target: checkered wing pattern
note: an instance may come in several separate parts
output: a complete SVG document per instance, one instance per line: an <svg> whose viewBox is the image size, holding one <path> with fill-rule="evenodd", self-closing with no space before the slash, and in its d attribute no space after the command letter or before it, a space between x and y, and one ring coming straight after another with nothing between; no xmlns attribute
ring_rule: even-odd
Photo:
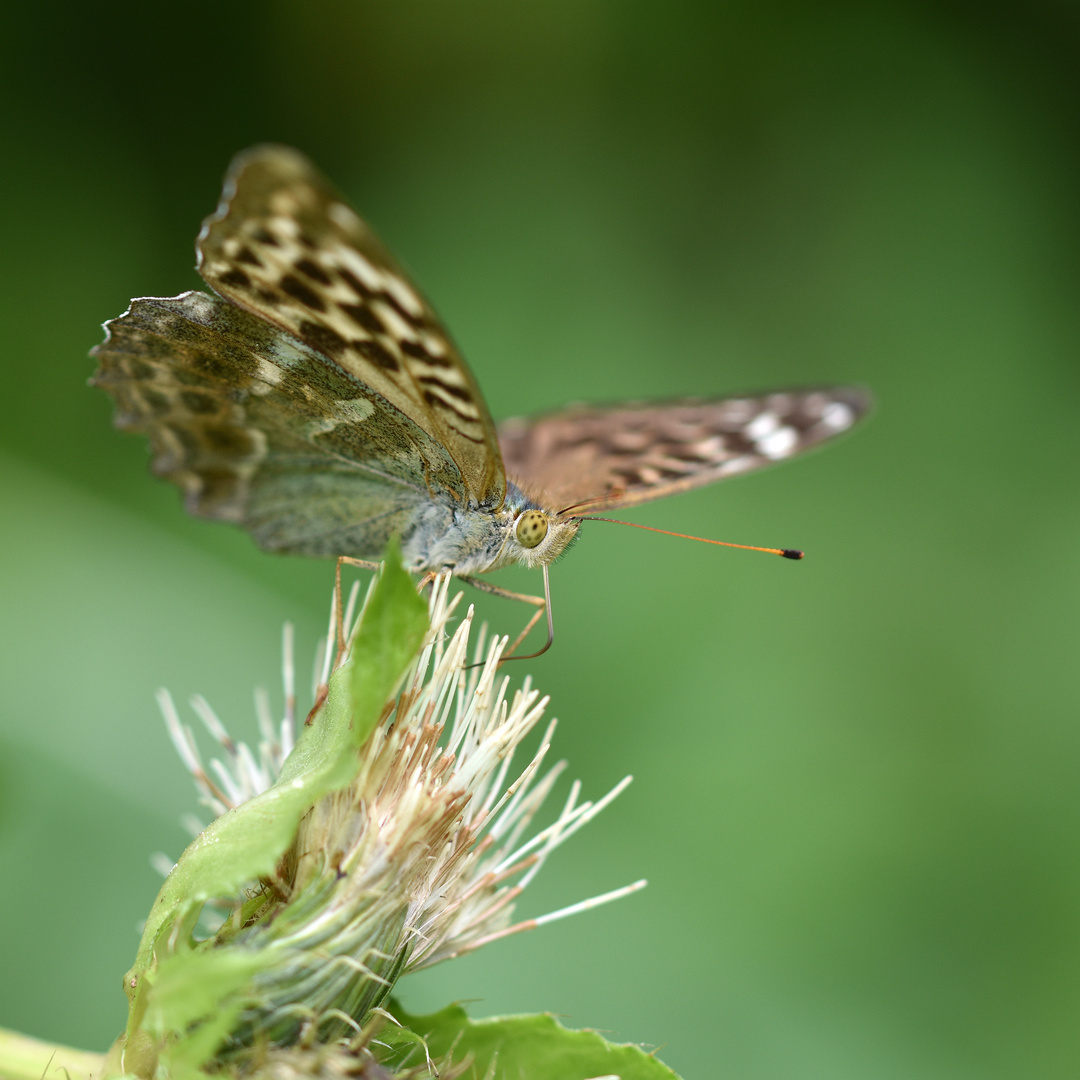
<svg viewBox="0 0 1080 1080"><path fill-rule="evenodd" d="M503 457L509 476L531 492L541 492L553 507L597 512L628 507L751 471L800 454L848 430L870 408L868 393L854 387L823 387L710 400L689 400L665 404L629 403L601 407L581 405L531 419L506 421L498 428Z"/></svg>
<svg viewBox="0 0 1080 1080"><path fill-rule="evenodd" d="M475 380L433 310L365 222L346 203L304 156L286 147L264 145L237 156L227 176L222 203L204 225L197 244L200 274L218 294L289 333L363 383L447 450L459 470L469 505L495 508L504 500L505 480L495 428Z"/></svg>

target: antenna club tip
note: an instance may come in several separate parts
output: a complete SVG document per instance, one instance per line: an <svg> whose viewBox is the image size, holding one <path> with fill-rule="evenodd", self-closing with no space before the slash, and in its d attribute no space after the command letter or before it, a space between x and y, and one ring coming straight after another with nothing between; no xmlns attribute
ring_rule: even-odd
<svg viewBox="0 0 1080 1080"><path fill-rule="evenodd" d="M803 559L805 554L802 550L794 549L782 549L780 553L782 557L794 560L799 560Z"/></svg>

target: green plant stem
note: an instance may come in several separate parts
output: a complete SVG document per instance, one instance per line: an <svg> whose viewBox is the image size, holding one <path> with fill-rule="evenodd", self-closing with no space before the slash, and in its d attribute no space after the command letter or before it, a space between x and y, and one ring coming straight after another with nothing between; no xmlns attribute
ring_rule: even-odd
<svg viewBox="0 0 1080 1080"><path fill-rule="evenodd" d="M105 1055L71 1048L63 1045L39 1040L0 1028L0 1075L6 1080L51 1080L64 1077L64 1071L71 1080L98 1080L104 1069Z"/></svg>

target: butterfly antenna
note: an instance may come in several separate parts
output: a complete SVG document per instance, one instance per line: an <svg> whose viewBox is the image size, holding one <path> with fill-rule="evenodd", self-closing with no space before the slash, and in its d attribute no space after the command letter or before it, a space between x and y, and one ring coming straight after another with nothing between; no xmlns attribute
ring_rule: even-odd
<svg viewBox="0 0 1080 1080"><path fill-rule="evenodd" d="M569 516L577 516L575 512L588 507L593 504L606 503L610 500L619 498L623 493L623 489L616 488L604 493L573 504L558 511L558 517Z"/></svg>
<svg viewBox="0 0 1080 1080"><path fill-rule="evenodd" d="M580 520L587 521L604 521L624 525L675 537L688 539L715 545L774 554L788 559L797 560L803 559L805 553L798 549L781 549L739 544L721 541L684 534L641 524L603 517L583 516Z"/></svg>

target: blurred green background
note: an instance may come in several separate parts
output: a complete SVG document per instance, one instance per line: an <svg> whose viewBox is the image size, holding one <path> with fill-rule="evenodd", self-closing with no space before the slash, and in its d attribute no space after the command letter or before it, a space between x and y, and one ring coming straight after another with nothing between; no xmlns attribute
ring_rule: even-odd
<svg viewBox="0 0 1080 1080"><path fill-rule="evenodd" d="M260 554L242 532L186 518L174 489L149 477L143 441L111 430L111 401L85 386L100 325L135 297L195 288L192 242L234 151L266 139L297 145L319 162L412 270L461 343L497 418L585 399L651 398L850 380L872 386L880 407L863 430L808 460L641 509L634 520L723 539L807 548L801 565L595 524L553 575L557 645L529 667L562 722L555 745L593 798L632 771L629 792L551 862L518 909L531 916L645 876L646 892L408 980L400 993L415 1012L470 998L472 1014L540 1010L650 1046L687 1078L1072 1077L1080 1072L1080 763L1078 571L1080 8L1067 2L550 3L70 3L10 6L0 40L3 354L0 416L0 1024L89 1048L105 1048L125 1017L120 982L158 883L147 856L184 847L178 819L195 801L152 701L156 686L206 695L237 735L253 737L252 686L277 684L280 624L294 619L304 670L326 617L332 566ZM470 595L501 631L521 625L521 607ZM527 574L506 573L503 585L536 588Z"/></svg>

